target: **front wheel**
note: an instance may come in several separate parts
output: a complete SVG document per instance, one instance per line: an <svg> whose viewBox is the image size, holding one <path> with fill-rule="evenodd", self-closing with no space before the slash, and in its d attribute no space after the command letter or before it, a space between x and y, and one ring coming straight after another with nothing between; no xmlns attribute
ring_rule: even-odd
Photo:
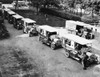
<svg viewBox="0 0 100 77"><path fill-rule="evenodd" d="M41 41L41 37L39 35L38 40Z"/></svg>
<svg viewBox="0 0 100 77"><path fill-rule="evenodd" d="M32 37L32 35L33 34L29 33L29 37Z"/></svg>
<svg viewBox="0 0 100 77"><path fill-rule="evenodd" d="M20 29L18 25L17 28L18 31Z"/></svg>
<svg viewBox="0 0 100 77"><path fill-rule="evenodd" d="M51 49L55 50L56 47L55 44L51 43Z"/></svg>
<svg viewBox="0 0 100 77"><path fill-rule="evenodd" d="M66 57L69 57L69 52L67 50L66 55Z"/></svg>
<svg viewBox="0 0 100 77"><path fill-rule="evenodd" d="M25 29L23 26L23 33L25 33L24 29Z"/></svg>

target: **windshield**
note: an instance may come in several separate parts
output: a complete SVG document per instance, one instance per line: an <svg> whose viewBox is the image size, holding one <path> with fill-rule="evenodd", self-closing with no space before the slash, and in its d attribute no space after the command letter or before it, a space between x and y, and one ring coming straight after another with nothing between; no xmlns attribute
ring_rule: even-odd
<svg viewBox="0 0 100 77"><path fill-rule="evenodd" d="M16 22L19 24L21 24L21 21L19 20Z"/></svg>
<svg viewBox="0 0 100 77"><path fill-rule="evenodd" d="M81 50L83 48L88 48L87 45L83 45L76 43L75 44L75 49L77 50Z"/></svg>
<svg viewBox="0 0 100 77"><path fill-rule="evenodd" d="M50 31L49 36L54 35L58 34L56 33L58 32L51 32Z"/></svg>
<svg viewBox="0 0 100 77"><path fill-rule="evenodd" d="M56 35L58 33L56 32L48 32L47 30L46 35L46 36L50 37L52 35Z"/></svg>
<svg viewBox="0 0 100 77"><path fill-rule="evenodd" d="M33 23L28 23L28 26L33 26L35 24Z"/></svg>

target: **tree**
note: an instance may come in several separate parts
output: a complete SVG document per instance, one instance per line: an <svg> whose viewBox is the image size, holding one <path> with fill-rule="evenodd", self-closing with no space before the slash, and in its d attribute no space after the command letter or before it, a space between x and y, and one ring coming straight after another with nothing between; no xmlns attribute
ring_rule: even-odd
<svg viewBox="0 0 100 77"><path fill-rule="evenodd" d="M36 7L37 11L38 12L41 5L43 5L44 0L31 0L33 6Z"/></svg>
<svg viewBox="0 0 100 77"><path fill-rule="evenodd" d="M18 0L16 0L15 5L15 9L19 8L18 7Z"/></svg>
<svg viewBox="0 0 100 77"><path fill-rule="evenodd" d="M58 7L59 7L60 2L58 1L60 0L31 0L31 1L33 5L33 6L37 8L37 13L41 7L47 8L51 5Z"/></svg>
<svg viewBox="0 0 100 77"><path fill-rule="evenodd" d="M44 3L44 7L46 8L50 6L51 5L52 6L59 7L60 1L61 0L45 0Z"/></svg>

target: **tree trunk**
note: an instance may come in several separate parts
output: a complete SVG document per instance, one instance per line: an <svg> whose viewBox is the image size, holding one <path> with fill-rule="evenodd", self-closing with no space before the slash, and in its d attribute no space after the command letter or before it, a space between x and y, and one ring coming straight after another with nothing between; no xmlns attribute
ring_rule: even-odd
<svg viewBox="0 0 100 77"><path fill-rule="evenodd" d="M18 7L18 0L16 0L15 7L16 10Z"/></svg>
<svg viewBox="0 0 100 77"><path fill-rule="evenodd" d="M37 5L36 7L37 11L37 16L39 13L39 6Z"/></svg>

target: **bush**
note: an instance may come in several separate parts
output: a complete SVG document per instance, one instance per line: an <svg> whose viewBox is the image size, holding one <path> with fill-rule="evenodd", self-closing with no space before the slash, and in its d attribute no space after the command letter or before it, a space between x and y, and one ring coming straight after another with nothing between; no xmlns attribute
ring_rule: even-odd
<svg viewBox="0 0 100 77"><path fill-rule="evenodd" d="M99 21L98 17L86 16L85 15L81 17L81 21L89 24L96 23L100 22Z"/></svg>
<svg viewBox="0 0 100 77"><path fill-rule="evenodd" d="M6 25L0 24L0 40L5 39L9 37L10 37L10 35L5 26Z"/></svg>

